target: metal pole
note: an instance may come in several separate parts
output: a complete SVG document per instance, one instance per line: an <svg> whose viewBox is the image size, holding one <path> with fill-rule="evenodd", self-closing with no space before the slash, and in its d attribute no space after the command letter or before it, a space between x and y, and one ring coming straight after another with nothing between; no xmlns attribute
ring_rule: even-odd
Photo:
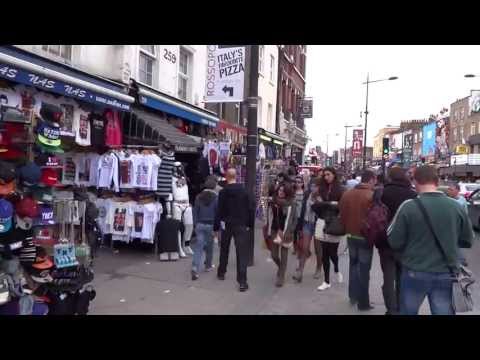
<svg viewBox="0 0 480 360"><path fill-rule="evenodd" d="M346 156L347 144L347 135L348 127L349 126L345 125L345 135L344 152L344 168L345 176L347 173Z"/></svg>
<svg viewBox="0 0 480 360"><path fill-rule="evenodd" d="M248 114L247 138L246 181L246 192L252 196L251 202L255 202L256 169L257 141L258 134L257 123L258 82L258 65L259 49L258 45L250 45L250 64L249 83ZM249 253L248 266L253 266L254 262L254 249L255 225L249 232Z"/></svg>
<svg viewBox="0 0 480 360"><path fill-rule="evenodd" d="M367 72L366 92L366 99L365 116L364 135L363 154L363 169L365 169L366 165L366 153L367 137L367 133L368 105L368 100L369 80L369 75Z"/></svg>

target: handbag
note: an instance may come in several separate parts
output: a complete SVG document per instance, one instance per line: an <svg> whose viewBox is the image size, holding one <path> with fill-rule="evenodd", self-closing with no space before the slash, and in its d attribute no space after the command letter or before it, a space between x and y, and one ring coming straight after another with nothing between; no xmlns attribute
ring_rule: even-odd
<svg viewBox="0 0 480 360"><path fill-rule="evenodd" d="M344 226L339 217L334 217L325 222L325 226L324 231L327 234L337 236L341 236L346 235L346 231Z"/></svg>
<svg viewBox="0 0 480 360"><path fill-rule="evenodd" d="M447 265L452 277L453 282L452 287L452 302L455 312L458 313L473 311L473 299L470 287L475 281L473 277L473 273L463 265L460 266L460 271L456 273L453 268ZM425 207L421 202L419 198L415 198L415 202L421 211L428 226L434 238L436 245L443 257L446 263L448 264L448 258L434 230L429 216Z"/></svg>

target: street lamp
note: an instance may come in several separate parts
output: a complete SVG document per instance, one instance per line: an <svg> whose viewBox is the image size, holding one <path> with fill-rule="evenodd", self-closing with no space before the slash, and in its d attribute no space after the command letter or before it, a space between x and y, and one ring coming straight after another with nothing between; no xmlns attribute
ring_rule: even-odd
<svg viewBox="0 0 480 360"><path fill-rule="evenodd" d="M366 97L365 118L364 134L363 155L363 169L365 169L366 161L366 155L367 135L367 131L368 111L368 96L369 84L372 83L390 80L395 80L399 78L395 76L394 76L384 79L377 80L373 80L373 81L369 80L369 75L367 72L367 81L363 83L362 84L362 85L366 85Z"/></svg>
<svg viewBox="0 0 480 360"><path fill-rule="evenodd" d="M471 74L467 74L463 76L466 78L472 78L477 77L480 75Z"/></svg>
<svg viewBox="0 0 480 360"><path fill-rule="evenodd" d="M344 153L344 171L346 175L347 167L346 160L347 142L347 132L348 128L357 128L362 127L361 123L360 125L355 125L357 126L351 125L344 125L345 129L345 136Z"/></svg>

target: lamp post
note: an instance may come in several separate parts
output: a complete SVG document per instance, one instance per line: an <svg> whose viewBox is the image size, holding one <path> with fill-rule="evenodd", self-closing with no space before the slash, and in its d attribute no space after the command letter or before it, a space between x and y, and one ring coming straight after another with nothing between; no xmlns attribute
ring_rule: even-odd
<svg viewBox="0 0 480 360"><path fill-rule="evenodd" d="M365 169L366 163L366 155L367 135L368 113L368 98L369 84L372 83L390 80L395 80L399 78L395 76L386 79L374 80L369 80L369 75L367 72L367 81L361 84L366 85L366 98L365 117L364 134L363 155L363 161L362 168Z"/></svg>
<svg viewBox="0 0 480 360"><path fill-rule="evenodd" d="M345 135L344 152L344 171L345 175L347 171L346 157L347 145L347 132L348 128L352 128L352 127L356 128L361 127L363 126L361 124L356 126L352 125L344 125L345 131Z"/></svg>

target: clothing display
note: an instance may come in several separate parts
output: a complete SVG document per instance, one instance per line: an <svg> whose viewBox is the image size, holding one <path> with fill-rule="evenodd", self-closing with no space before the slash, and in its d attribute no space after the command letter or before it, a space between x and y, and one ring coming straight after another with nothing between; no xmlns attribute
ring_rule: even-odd
<svg viewBox="0 0 480 360"><path fill-rule="evenodd" d="M172 192L172 184L173 170L175 158L173 153L166 153L161 156L161 163L158 169L157 184L157 194L162 197L168 197Z"/></svg>
<svg viewBox="0 0 480 360"><path fill-rule="evenodd" d="M106 120L105 131L105 144L110 147L118 147L122 145L122 130L121 126L118 112L110 109L105 111L104 116Z"/></svg>
<svg viewBox="0 0 480 360"><path fill-rule="evenodd" d="M118 169L118 157L112 152L108 152L100 157L98 163L97 186L99 188L105 188L109 189L112 188L112 183L115 192L119 192Z"/></svg>
<svg viewBox="0 0 480 360"><path fill-rule="evenodd" d="M75 134L75 140L78 145L85 146L91 146L91 127L89 119L89 113L80 109L76 109L78 110L74 112L73 123L73 130Z"/></svg>
<svg viewBox="0 0 480 360"><path fill-rule="evenodd" d="M89 117L90 124L91 130L91 145L94 146L104 146L105 144L105 121L103 116L99 114L95 113L91 113Z"/></svg>

